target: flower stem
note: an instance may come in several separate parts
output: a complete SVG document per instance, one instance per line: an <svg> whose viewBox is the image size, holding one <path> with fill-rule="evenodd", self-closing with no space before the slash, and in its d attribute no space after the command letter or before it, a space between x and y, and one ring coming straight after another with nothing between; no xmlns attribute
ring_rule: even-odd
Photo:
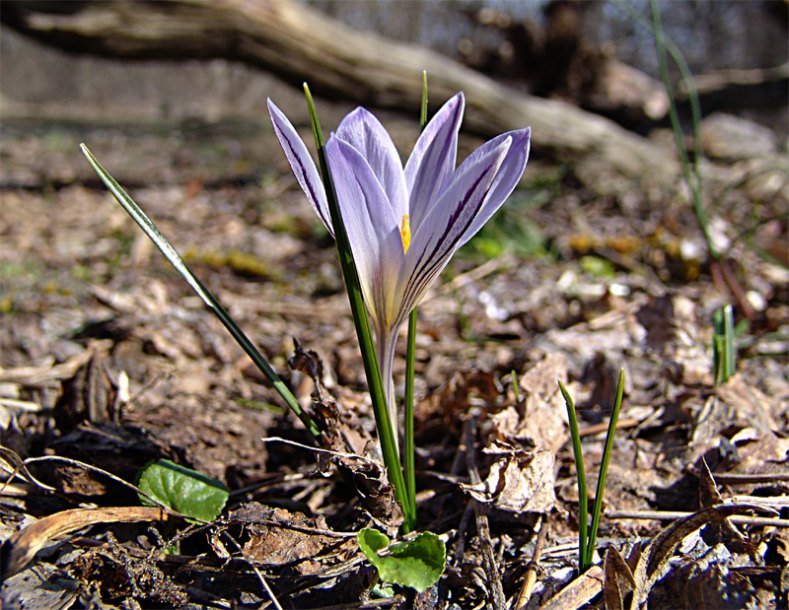
<svg viewBox="0 0 789 610"><path fill-rule="evenodd" d="M313 99L305 82L304 90L308 105L325 188L341 266L359 343L375 416L379 439L388 477L394 489L395 496L403 511L404 519L402 529L405 534L412 531L415 526L415 514L408 499L406 487L386 398L383 382L370 324L350 246L337 201L325 151L325 142Z"/></svg>
<svg viewBox="0 0 789 610"><path fill-rule="evenodd" d="M415 345L417 320L418 320L417 310L415 306L409 316L408 332L407 337L405 390L404 403L404 462L406 493L412 512L416 517L415 462L414 414ZM422 79L422 92L420 108L420 130L424 130L427 123L428 97L427 80L427 73L423 70Z"/></svg>
<svg viewBox="0 0 789 610"><path fill-rule="evenodd" d="M414 411L415 346L417 315L416 306L411 312L409 319L407 340L404 409L404 458L405 480L408 500L415 515L416 514L415 467Z"/></svg>

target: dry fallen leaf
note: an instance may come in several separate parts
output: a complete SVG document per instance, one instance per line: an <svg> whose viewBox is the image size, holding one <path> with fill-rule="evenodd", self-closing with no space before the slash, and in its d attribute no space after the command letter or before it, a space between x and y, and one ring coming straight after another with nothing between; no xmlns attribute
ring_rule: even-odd
<svg viewBox="0 0 789 610"><path fill-rule="evenodd" d="M478 485L463 485L464 489L480 502L492 503L497 509L516 513L527 512L546 513L552 510L556 501L554 490L555 479L553 475L555 458L552 453L545 451L538 451L533 453L521 452L516 455L507 456L495 462L491 467L488 477Z"/></svg>

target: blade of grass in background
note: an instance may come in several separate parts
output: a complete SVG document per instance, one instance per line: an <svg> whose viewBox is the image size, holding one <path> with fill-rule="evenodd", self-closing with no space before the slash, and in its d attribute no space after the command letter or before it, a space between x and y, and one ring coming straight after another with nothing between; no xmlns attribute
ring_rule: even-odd
<svg viewBox="0 0 789 610"><path fill-rule="evenodd" d="M702 156L700 130L701 114L699 98L692 75L682 55L676 47L668 42L663 33L659 8L656 0L651 0L652 25L657 54L660 78L669 101L669 116L684 179L690 191L693 210L702 233L711 259L716 262L720 257L711 235L702 197L703 185L700 165ZM694 159L692 167L684 143L684 136L669 78L666 52L670 53L681 75L688 94L690 104L694 141Z"/></svg>

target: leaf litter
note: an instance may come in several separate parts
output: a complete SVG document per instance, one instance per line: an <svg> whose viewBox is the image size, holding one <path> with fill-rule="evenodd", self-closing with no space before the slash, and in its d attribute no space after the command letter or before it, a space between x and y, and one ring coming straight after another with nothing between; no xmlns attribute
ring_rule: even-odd
<svg viewBox="0 0 789 610"><path fill-rule="evenodd" d="M265 353L324 427L325 448L319 451L238 348L85 172L80 155L58 160L48 184L43 143L9 132L3 190L0 391L4 481L0 498L4 603L11 607L292 607L544 608L785 607L789 579L787 527L789 388L785 372L787 315L786 270L743 247L736 251L740 282L764 303L741 343L739 373L715 389L711 366L711 315L726 298L704 274L691 282L670 241L695 239L689 224L676 221L687 212L632 192L619 204L569 189L529 217L556 246L556 256L523 260L510 253L486 262L473 252L455 262L421 308L417 350L417 481L421 524L447 541L448 569L436 588L419 594L404 589L388 600L373 597L374 571L357 550L356 531L374 526L394 538L399 517L377 453L372 412L333 249L285 173L235 182L225 171L198 157L185 174L163 164L147 175L132 167L136 196ZM564 381L577 401L589 473L598 466L618 367L627 371L628 386L610 470L599 544L600 563L579 578L576 567L578 502L578 498L566 419L556 380ZM191 524L174 515L143 520L136 493L128 484L147 463L164 458L221 480L231 491L226 511L213 524ZM115 135L131 150L156 150L154 135ZM742 218L749 193L732 190L726 211ZM632 238L625 250L612 239L618 232ZM594 266L580 258L591 254L611 264ZM675 233L656 240L661 225Z"/></svg>

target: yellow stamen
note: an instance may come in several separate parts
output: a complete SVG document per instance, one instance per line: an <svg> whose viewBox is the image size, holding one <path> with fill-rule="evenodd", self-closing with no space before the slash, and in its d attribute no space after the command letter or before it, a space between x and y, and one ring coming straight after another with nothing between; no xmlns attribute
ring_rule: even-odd
<svg viewBox="0 0 789 610"><path fill-rule="evenodd" d="M411 233L409 219L409 215L405 213L402 219L400 232L404 253L408 250L410 244L411 238Z"/></svg>

